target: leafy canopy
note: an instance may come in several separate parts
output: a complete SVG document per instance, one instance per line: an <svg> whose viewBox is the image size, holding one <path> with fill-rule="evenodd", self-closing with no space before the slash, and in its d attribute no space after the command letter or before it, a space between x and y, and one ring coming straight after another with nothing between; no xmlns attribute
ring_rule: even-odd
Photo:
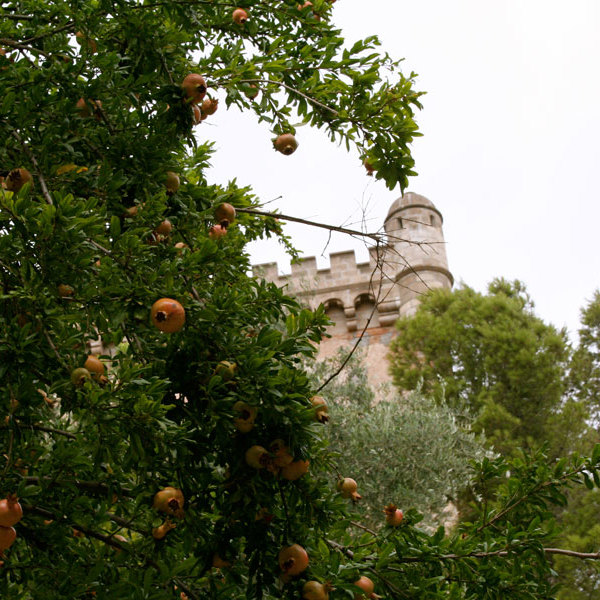
<svg viewBox="0 0 600 600"><path fill-rule="evenodd" d="M448 537L421 532L418 512L409 510L402 526L355 540L352 507L337 493L330 452L309 400L314 391L299 358L313 355L326 325L324 310L306 311L275 287L249 277L245 243L259 236L282 233L278 221L242 212L258 202L247 188L213 185L203 174L212 152L209 144L197 145L193 133L194 111L180 84L189 73L205 75L209 93L254 115L276 133L293 132L296 119L319 128L369 161L389 187L405 186L414 165L407 146L417 133L412 111L419 105L412 78L398 73L398 63L378 51L376 37L347 46L331 22L331 3L321 0L299 10L296 0L243 3L251 18L243 27L232 22L233 5L210 0L20 1L1 3L0 54L0 230L0 448L0 500L18 494L26 516L16 524L16 542L3 552L0 597L23 600L96 599L298 598L307 579L334 582L333 598L353 597L359 575L372 576L379 594L389 597L530 598L550 592L549 563L541 545L552 529L547 505L561 500L564 485L598 481L599 453L550 468L541 454L511 465L486 462L474 472L479 481L502 480L498 513L483 507L472 525ZM150 321L150 308L161 296L178 300L185 310L185 325L179 332L163 333ZM296 542L308 550L309 569L292 577L279 565L279 551ZM219 239L210 234L215 208L225 201L237 207L239 216ZM81 375L91 343L102 338L104 374ZM290 459L310 472L287 479L275 459ZM155 494L165 488L175 502L152 507ZM181 187L165 189L169 170L181 178ZM482 560L485 578L473 577L473 563ZM235 423L256 414L246 432ZM0 539L6 547L7 527L0 525ZM256 445L270 450L256 460Z"/></svg>

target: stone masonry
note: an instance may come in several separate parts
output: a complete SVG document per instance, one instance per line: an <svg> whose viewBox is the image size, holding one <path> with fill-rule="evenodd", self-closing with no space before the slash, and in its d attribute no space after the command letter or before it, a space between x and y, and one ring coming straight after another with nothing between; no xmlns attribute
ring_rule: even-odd
<svg viewBox="0 0 600 600"><path fill-rule="evenodd" d="M316 257L307 257L292 265L292 274L281 276L276 262L253 266L254 275L288 288L287 292L296 296L309 307L314 308L323 303L330 318L334 323L327 331L331 336L320 344L319 359L334 355L340 347L352 345L370 320L361 344L364 348L370 382L375 385L389 381L387 354L388 345L395 332L394 323L399 317L414 315L421 295L429 289L441 287L452 288L453 277L448 268L442 225L442 215L429 199L410 191L393 202L384 221L385 245L371 248L369 261L357 265L354 250L330 253L330 268L317 269Z"/></svg>

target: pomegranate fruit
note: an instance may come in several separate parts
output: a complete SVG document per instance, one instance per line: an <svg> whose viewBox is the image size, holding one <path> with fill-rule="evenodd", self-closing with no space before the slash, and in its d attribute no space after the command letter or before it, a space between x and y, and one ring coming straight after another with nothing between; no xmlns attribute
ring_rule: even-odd
<svg viewBox="0 0 600 600"><path fill-rule="evenodd" d="M314 412L316 420L321 423L325 423L329 421L328 408L326 403L323 397L319 396L313 396L310 401L315 410Z"/></svg>
<svg viewBox="0 0 600 600"><path fill-rule="evenodd" d="M310 462L307 460L300 460L291 463L281 469L281 476L285 479L292 481L294 481L298 479L308 472Z"/></svg>
<svg viewBox="0 0 600 600"><path fill-rule="evenodd" d="M65 284L60 284L57 288L60 297L65 298L70 297L74 295L74 290L72 286Z"/></svg>
<svg viewBox="0 0 600 600"><path fill-rule="evenodd" d="M369 160L367 159L365 159L363 163L364 166L367 172L368 177L369 176L372 176L375 170L373 166Z"/></svg>
<svg viewBox="0 0 600 600"><path fill-rule="evenodd" d="M159 527L153 528L152 533L153 538L159 540L164 538L168 533L177 526L168 518Z"/></svg>
<svg viewBox="0 0 600 600"><path fill-rule="evenodd" d="M164 236L168 236L172 231L173 227L171 222L167 219L165 219L165 220L161 222L157 228L155 230L155 234L156 234Z"/></svg>
<svg viewBox="0 0 600 600"><path fill-rule="evenodd" d="M214 214L216 221L223 227L228 227L231 223L235 221L236 215L236 210L231 204L227 203L223 203L216 207Z"/></svg>
<svg viewBox="0 0 600 600"><path fill-rule="evenodd" d="M168 194L173 194L177 192L180 186L180 180L179 176L175 173L171 171L167 171L165 184Z"/></svg>
<svg viewBox="0 0 600 600"><path fill-rule="evenodd" d="M217 240L223 237L227 234L227 229L220 225L213 225L209 230L208 234L209 238L213 240Z"/></svg>
<svg viewBox="0 0 600 600"><path fill-rule="evenodd" d="M321 584L320 582L312 580L305 583L302 589L302 598L305 600L328 600L329 596L329 592L333 588L328 584Z"/></svg>
<svg viewBox="0 0 600 600"><path fill-rule="evenodd" d="M386 523L394 527L398 526L402 523L403 519L403 514L402 510L398 509L395 504L390 504L384 508L384 512L386 516Z"/></svg>
<svg viewBox="0 0 600 600"><path fill-rule="evenodd" d="M194 104L193 106L192 104L192 111L193 115L192 119L193 125L198 125L202 120L202 114L200 108Z"/></svg>
<svg viewBox="0 0 600 600"><path fill-rule="evenodd" d="M166 487L155 494L153 502L153 508L166 514L181 518L183 517L184 496L181 490L173 487Z"/></svg>
<svg viewBox="0 0 600 600"><path fill-rule="evenodd" d="M206 81L200 74L192 73L185 77L181 85L190 103L196 104L202 101L207 91Z"/></svg>
<svg viewBox="0 0 600 600"><path fill-rule="evenodd" d="M153 324L160 330L167 333L172 333L181 330L185 322L185 311L182 305L176 300L168 298L161 298L154 303L151 309L151 316Z"/></svg>
<svg viewBox="0 0 600 600"><path fill-rule="evenodd" d="M255 84L251 83L245 83L244 86L242 90L245 96L250 99L255 99L258 95L260 91L258 87Z"/></svg>
<svg viewBox="0 0 600 600"><path fill-rule="evenodd" d="M237 364L225 360L219 362L215 368L215 374L221 377L223 381L227 382L231 380L235 375L237 368Z"/></svg>
<svg viewBox="0 0 600 600"><path fill-rule="evenodd" d="M207 116L213 115L218 109L218 99L204 98L201 105L201 113L204 118Z"/></svg>
<svg viewBox="0 0 600 600"><path fill-rule="evenodd" d="M91 375L89 371L85 368L77 368L72 371L71 376L71 382L77 387L81 387L87 381L91 381Z"/></svg>
<svg viewBox="0 0 600 600"><path fill-rule="evenodd" d="M4 187L9 191L16 193L20 191L25 184L29 183L33 186L33 178L31 174L27 169L21 168L12 169L8 174L4 182Z"/></svg>
<svg viewBox="0 0 600 600"><path fill-rule="evenodd" d="M361 499L361 495L357 493L357 484L355 480L351 478L344 478L338 482L337 487L341 494L343 498L348 498L355 502Z"/></svg>
<svg viewBox="0 0 600 600"><path fill-rule="evenodd" d="M0 500L0 527L10 527L18 523L23 518L23 510L16 496L10 494L4 499Z"/></svg>
<svg viewBox="0 0 600 600"><path fill-rule="evenodd" d="M243 433L247 433L253 429L258 410L257 408L251 406L240 400L235 403L232 410L240 415L234 418L234 425L237 430Z"/></svg>
<svg viewBox="0 0 600 600"><path fill-rule="evenodd" d="M93 355L89 355L86 360L84 364L84 368L88 370L93 377L99 377L104 375L105 369L104 365L97 357Z"/></svg>
<svg viewBox="0 0 600 600"><path fill-rule="evenodd" d="M0 556L3 551L7 549L13 544L16 539L16 530L12 527L6 527L0 526Z"/></svg>
<svg viewBox="0 0 600 600"><path fill-rule="evenodd" d="M368 596L373 598L374 589L374 585L373 581L369 578L365 576L361 576L358 580L354 582L354 585L361 589L365 594L359 593L354 596L355 600L362 600Z"/></svg>
<svg viewBox="0 0 600 600"><path fill-rule="evenodd" d="M85 118L90 118L94 113L96 120L101 120L102 116L101 117L102 103L100 100L87 100L82 97L76 102L76 108L78 113L80 117ZM89 106L92 105L93 109L93 114L92 112L92 108Z"/></svg>
<svg viewBox="0 0 600 600"><path fill-rule="evenodd" d="M212 566L216 568L226 568L231 567L231 562L228 561L223 559L216 553L213 555L212 562Z"/></svg>
<svg viewBox="0 0 600 600"><path fill-rule="evenodd" d="M292 576L300 574L307 568L309 561L308 555L305 549L301 546L297 544L291 544L293 545L281 549L278 556L278 562L280 568L284 575Z"/></svg>
<svg viewBox="0 0 600 600"><path fill-rule="evenodd" d="M271 465L272 461L267 450L263 446L254 445L247 450L245 454L245 460L247 464L251 467L255 469L262 469Z"/></svg>
<svg viewBox="0 0 600 600"><path fill-rule="evenodd" d="M235 23L239 25L243 25L247 22L248 18L248 14L244 9L240 8L236 8L233 12L232 14L232 18Z"/></svg>
<svg viewBox="0 0 600 600"><path fill-rule="evenodd" d="M274 148L279 152L285 155L290 155L295 152L298 146L298 143L295 137L291 133L287 133L279 136L273 141Z"/></svg>
<svg viewBox="0 0 600 600"><path fill-rule="evenodd" d="M293 456L289 452L289 448L285 444L285 442L281 439L276 439L269 445L269 449L273 457L273 464L277 467L285 467L293 462Z"/></svg>

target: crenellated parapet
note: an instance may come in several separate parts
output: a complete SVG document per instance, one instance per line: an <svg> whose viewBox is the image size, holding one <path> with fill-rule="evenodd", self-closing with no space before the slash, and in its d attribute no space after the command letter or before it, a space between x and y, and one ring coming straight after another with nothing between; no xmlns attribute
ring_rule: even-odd
<svg viewBox="0 0 600 600"><path fill-rule="evenodd" d="M424 196L409 192L393 202L384 223L387 245L370 248L369 261L358 263L353 250L329 254L330 267L319 269L315 257L302 258L292 266L291 273L282 275L276 262L253 266L254 275L286 288L287 292L296 296L312 309L323 303L329 317L334 323L327 332L333 337L322 342L320 355L325 357L360 334L368 323L363 340L368 347L369 372L375 373L374 381L387 380L386 349L394 331L394 323L400 316L409 316L415 312L422 294L433 288L453 286L453 278L448 268L442 225L442 213Z"/></svg>

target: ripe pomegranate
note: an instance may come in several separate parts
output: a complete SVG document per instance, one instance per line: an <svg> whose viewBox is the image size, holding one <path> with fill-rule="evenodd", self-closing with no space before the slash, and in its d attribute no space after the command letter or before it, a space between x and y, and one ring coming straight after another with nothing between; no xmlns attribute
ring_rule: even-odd
<svg viewBox="0 0 600 600"><path fill-rule="evenodd" d="M0 527L10 527L18 523L23 518L23 510L16 496L10 494L4 499L0 500Z"/></svg>
<svg viewBox="0 0 600 600"><path fill-rule="evenodd" d="M228 227L231 223L235 221L236 215L236 210L231 204L227 203L222 203L216 207L215 212L214 212L216 221L223 227Z"/></svg>
<svg viewBox="0 0 600 600"><path fill-rule="evenodd" d="M254 426L254 422L257 415L258 409L249 405L241 400L235 403L232 410L240 415L240 416L234 418L234 425L237 430L243 433L246 433L252 430Z"/></svg>
<svg viewBox="0 0 600 600"><path fill-rule="evenodd" d="M305 549L301 546L297 544L291 544L293 545L281 549L278 556L279 567L285 575L292 576L302 573L308 567L309 558Z"/></svg>
<svg viewBox="0 0 600 600"><path fill-rule="evenodd" d="M168 298L161 298L154 303L151 309L151 316L153 324L162 331L168 333L172 333L181 330L185 322L185 311L182 305L176 300Z"/></svg>
<svg viewBox="0 0 600 600"><path fill-rule="evenodd" d="M81 387L87 381L91 381L91 375L89 371L85 368L77 368L72 371L71 376L71 382L77 387Z"/></svg>
<svg viewBox="0 0 600 600"><path fill-rule="evenodd" d="M402 510L398 509L395 504L390 504L384 508L384 512L386 516L386 523L394 527L398 526L402 523L403 519L403 514Z"/></svg>
<svg viewBox="0 0 600 600"><path fill-rule="evenodd" d="M165 220L161 222L157 228L155 229L154 233L159 235L168 236L172 231L173 227L171 222L167 219L165 219Z"/></svg>
<svg viewBox="0 0 600 600"><path fill-rule="evenodd" d="M217 111L218 107L218 99L204 98L201 105L201 112L203 117L213 115Z"/></svg>
<svg viewBox="0 0 600 600"><path fill-rule="evenodd" d="M328 600L329 596L329 592L333 588L328 584L321 584L320 582L312 580L305 583L302 589L302 598L305 600Z"/></svg>
<svg viewBox="0 0 600 600"><path fill-rule="evenodd" d="M179 518L183 517L184 496L181 490L173 487L166 487L155 494L153 502L153 508L159 511Z"/></svg>
<svg viewBox="0 0 600 600"><path fill-rule="evenodd" d="M363 163L364 166L367 172L367 176L372 176L375 170L369 159L365 159Z"/></svg>
<svg viewBox="0 0 600 600"><path fill-rule="evenodd" d="M293 462L293 456L289 452L289 448L285 444L285 442L281 439L276 439L269 445L269 449L273 457L273 464L277 467L285 467Z"/></svg>
<svg viewBox="0 0 600 600"><path fill-rule="evenodd" d="M223 237L227 234L227 229L220 225L213 225L209 230L208 234L209 238L213 240L217 240Z"/></svg>
<svg viewBox="0 0 600 600"><path fill-rule="evenodd" d="M213 555L212 562L212 566L216 568L226 568L231 567L231 562L227 561L223 559L216 553Z"/></svg>
<svg viewBox="0 0 600 600"><path fill-rule="evenodd" d="M104 365L97 357L93 355L89 355L86 360L84 364L84 368L88 370L92 376L97 377L104 375L105 369Z"/></svg>
<svg viewBox="0 0 600 600"><path fill-rule="evenodd" d="M272 463L271 459L267 450L263 446L254 445L247 450L245 454L245 460L247 464L251 467L255 469L262 469L266 467L269 467Z"/></svg>
<svg viewBox="0 0 600 600"><path fill-rule="evenodd" d="M185 76L181 86L190 103L196 104L202 101L207 92L206 81L201 75L194 73Z"/></svg>
<svg viewBox="0 0 600 600"><path fill-rule="evenodd" d="M12 169L8 174L4 182L4 187L9 191L16 193L18 193L25 184L30 183L33 187L33 178L31 174L27 169L21 168Z"/></svg>
<svg viewBox="0 0 600 600"><path fill-rule="evenodd" d="M96 120L100 121L102 117L101 115L102 105L102 101L98 100L87 100L82 97L76 102L76 108L78 113L80 117L84 118L88 118L92 116L92 111L89 105L93 105L93 113L96 119Z"/></svg>
<svg viewBox="0 0 600 600"><path fill-rule="evenodd" d="M246 97L250 99L255 99L258 95L260 91L258 87L255 84L251 83L246 83L243 88L242 90Z"/></svg>
<svg viewBox="0 0 600 600"><path fill-rule="evenodd" d="M373 581L369 578L365 576L361 576L358 580L354 582L354 585L361 589L365 594L358 593L354 595L355 600L359 600L363 599L367 597L367 595L372 598L374 595L374 585Z"/></svg>
<svg viewBox="0 0 600 600"><path fill-rule="evenodd" d="M175 528L176 526L168 517L159 527L153 528L152 533L153 538L158 540L163 539L167 535L169 531Z"/></svg>
<svg viewBox="0 0 600 600"><path fill-rule="evenodd" d="M325 423L329 421L328 408L326 403L323 397L319 396L313 396L310 400L312 405L315 409L315 419L321 423Z"/></svg>
<svg viewBox="0 0 600 600"><path fill-rule="evenodd" d="M197 125L203 120L202 118L202 114L200 109L197 105L193 104L192 107L193 115L192 119L193 125Z"/></svg>
<svg viewBox="0 0 600 600"><path fill-rule="evenodd" d="M74 295L74 290L72 286L65 284L60 284L57 289L60 297L65 298L70 297Z"/></svg>
<svg viewBox="0 0 600 600"><path fill-rule="evenodd" d="M355 480L351 478L344 478L338 482L337 487L341 494L343 498L350 498L354 503L361 499L361 495L357 493L357 484Z"/></svg>
<svg viewBox="0 0 600 600"><path fill-rule="evenodd" d="M248 14L245 10L241 8L238 8L234 10L232 14L232 18L235 23L239 25L243 25L247 22L248 18Z"/></svg>
<svg viewBox="0 0 600 600"><path fill-rule="evenodd" d="M287 133L279 136L273 141L274 148L279 152L285 155L290 155L295 152L298 146L298 143L295 137L291 133Z"/></svg>
<svg viewBox="0 0 600 600"><path fill-rule="evenodd" d="M235 375L237 368L237 364L225 360L219 362L215 368L215 375L219 375L223 381L230 381Z"/></svg>
<svg viewBox="0 0 600 600"><path fill-rule="evenodd" d="M0 555L13 544L16 539L16 530L12 527L6 527L0 526Z"/></svg>
<svg viewBox="0 0 600 600"><path fill-rule="evenodd" d="M183 242L178 242L173 246L179 251L177 252L182 253L185 248L189 249L189 246Z"/></svg>
<svg viewBox="0 0 600 600"><path fill-rule="evenodd" d="M177 192L180 186L180 180L179 176L175 173L171 171L167 171L165 184L168 194L173 194Z"/></svg>
<svg viewBox="0 0 600 600"><path fill-rule="evenodd" d="M291 463L281 469L281 476L287 480L294 481L298 479L308 472L310 462L307 460L300 460Z"/></svg>

